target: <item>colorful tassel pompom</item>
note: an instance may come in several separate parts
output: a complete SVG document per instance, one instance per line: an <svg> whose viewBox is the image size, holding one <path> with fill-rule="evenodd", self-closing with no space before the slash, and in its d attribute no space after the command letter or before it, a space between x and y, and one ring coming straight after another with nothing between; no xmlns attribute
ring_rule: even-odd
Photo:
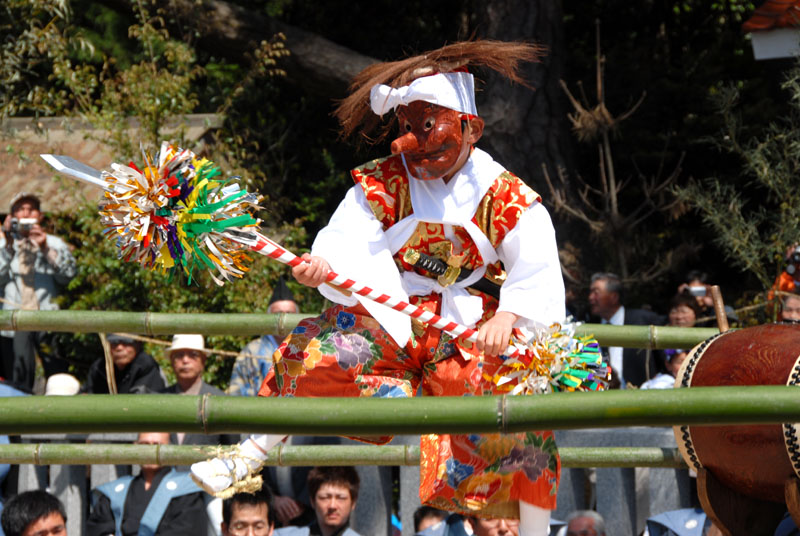
<svg viewBox="0 0 800 536"><path fill-rule="evenodd" d="M225 178L214 164L188 150L174 147L165 142L153 158L143 151L143 164L141 169L132 162L127 165L111 164L111 171L103 171L102 178L107 184L99 207L105 234L116 241L120 258L161 272L183 271L191 281L196 269L207 269L218 286L234 278L241 278L248 270L246 263L252 260L247 254L249 248L239 240L254 237L260 222L251 212L258 207L261 197L241 189L237 177Z"/></svg>
<svg viewBox="0 0 800 536"><path fill-rule="evenodd" d="M592 336L575 337L576 323L567 323L563 327L559 324L554 324L546 328L537 329L532 333L515 329L512 338L512 345L519 351L513 356L507 358L493 376L484 375L486 379L493 382L499 390L514 394L537 394L564 391L595 391L607 389L611 371L609 365L603 361L599 345Z"/></svg>

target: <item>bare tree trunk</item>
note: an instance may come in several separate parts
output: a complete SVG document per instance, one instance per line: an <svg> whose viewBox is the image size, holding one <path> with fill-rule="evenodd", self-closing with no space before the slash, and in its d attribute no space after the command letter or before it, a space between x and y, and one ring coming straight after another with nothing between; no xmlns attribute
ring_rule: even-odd
<svg viewBox="0 0 800 536"><path fill-rule="evenodd" d="M269 41L276 33L284 33L291 55L281 62L281 67L287 70L292 80L302 80L305 88L322 95L343 95L352 77L376 60L339 45L318 35L287 24L256 11L222 0L172 0L163 6L179 25L193 29L196 33L195 45L237 62L247 55L255 51L261 41ZM131 6L130 0L100 0L104 5L121 12L129 11Z"/></svg>
<svg viewBox="0 0 800 536"><path fill-rule="evenodd" d="M486 121L486 133L481 143L494 157L511 171L520 176L533 188L541 194L546 193L546 184L542 175L543 163L552 173L561 168L571 170L571 140L566 115L565 99L559 83L563 70L563 39L561 0L492 0L475 2L473 25L478 36L501 40L529 40L545 46L550 50L541 63L525 66L526 78L536 90L520 86L512 86L497 76L489 76L483 91L478 94L479 113Z"/></svg>

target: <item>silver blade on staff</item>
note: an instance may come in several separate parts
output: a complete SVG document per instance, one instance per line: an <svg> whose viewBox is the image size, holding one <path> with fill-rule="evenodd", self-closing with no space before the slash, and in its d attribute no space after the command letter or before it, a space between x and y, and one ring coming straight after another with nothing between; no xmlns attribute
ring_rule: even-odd
<svg viewBox="0 0 800 536"><path fill-rule="evenodd" d="M68 156L48 154L41 154L40 157L44 159L48 164L58 171L72 176L82 181L104 189L110 189L109 184L102 179L102 172Z"/></svg>

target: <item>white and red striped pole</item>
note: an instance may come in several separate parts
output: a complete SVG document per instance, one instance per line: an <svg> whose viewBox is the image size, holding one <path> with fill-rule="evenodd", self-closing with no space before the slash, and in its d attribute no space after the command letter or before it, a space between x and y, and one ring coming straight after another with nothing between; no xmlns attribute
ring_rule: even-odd
<svg viewBox="0 0 800 536"><path fill-rule="evenodd" d="M457 338L461 337L474 343L477 339L477 331L456 322L447 320L436 314L404 301L376 291L351 279L346 278L330 270L327 277L327 282L335 286L389 307L447 332ZM303 263L303 260L263 235L256 233L259 241L254 245L250 245L251 250L293 267ZM516 355L519 351L516 347L510 346L508 351L514 351L505 355Z"/></svg>

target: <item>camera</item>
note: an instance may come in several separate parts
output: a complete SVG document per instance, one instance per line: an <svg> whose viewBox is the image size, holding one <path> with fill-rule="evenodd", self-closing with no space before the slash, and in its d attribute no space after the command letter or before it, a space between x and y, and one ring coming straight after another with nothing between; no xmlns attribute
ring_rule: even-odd
<svg viewBox="0 0 800 536"><path fill-rule="evenodd" d="M706 287L701 285L702 286L692 286L688 287L689 294L693 296L698 297L706 296L707 292Z"/></svg>
<svg viewBox="0 0 800 536"><path fill-rule="evenodd" d="M37 222L37 218L12 218L10 222L10 232L14 237L18 237L29 234L29 233L32 228Z"/></svg>

